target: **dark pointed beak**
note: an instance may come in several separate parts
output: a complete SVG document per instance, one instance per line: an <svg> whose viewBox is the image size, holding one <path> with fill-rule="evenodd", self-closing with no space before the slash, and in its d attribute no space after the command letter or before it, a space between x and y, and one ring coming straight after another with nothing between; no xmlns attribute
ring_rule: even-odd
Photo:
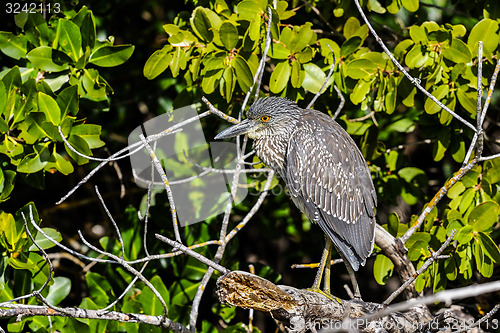
<svg viewBox="0 0 500 333"><path fill-rule="evenodd" d="M222 139L231 138L233 137L251 132L257 128L258 124L257 122L247 119L245 119L239 123L226 129L218 134L215 138L216 139Z"/></svg>

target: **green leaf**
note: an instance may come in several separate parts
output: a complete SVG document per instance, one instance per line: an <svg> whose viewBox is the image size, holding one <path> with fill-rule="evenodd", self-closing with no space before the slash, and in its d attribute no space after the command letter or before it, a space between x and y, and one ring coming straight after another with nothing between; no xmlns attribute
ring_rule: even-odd
<svg viewBox="0 0 500 333"><path fill-rule="evenodd" d="M43 169L48 162L50 154L48 147L51 142L48 142L44 144L37 144L33 146L34 152L25 156L17 167L17 171L19 172L31 174L31 173L35 173Z"/></svg>
<svg viewBox="0 0 500 333"><path fill-rule="evenodd" d="M55 244L41 233L37 233L35 239L36 243L43 249L48 249L53 247L57 244ZM62 235L57 230L50 228L42 228L45 234L46 234L59 243L62 239ZM39 251L37 246L33 243L28 250L29 251Z"/></svg>
<svg viewBox="0 0 500 333"><path fill-rule="evenodd" d="M56 101L60 109L63 118L67 116L68 114L74 116L78 113L79 107L78 88L77 84L66 88L59 93L56 99Z"/></svg>
<svg viewBox="0 0 500 333"><path fill-rule="evenodd" d="M4 170L3 173L4 178L2 182L2 188L0 192L0 203L8 200L10 194L14 188L15 180L16 176L16 172L11 170ZM1 230L0 233L1 235Z"/></svg>
<svg viewBox="0 0 500 333"><path fill-rule="evenodd" d="M284 60L289 58L291 54L291 52L284 44L278 43L272 43L270 46L268 54L270 58Z"/></svg>
<svg viewBox="0 0 500 333"><path fill-rule="evenodd" d="M467 110L470 114L474 114L474 116L477 112L477 104L476 99L477 93L472 91L470 92L466 92L468 86L459 86L459 87L456 91L456 95L460 104L461 104L463 108Z"/></svg>
<svg viewBox="0 0 500 333"><path fill-rule="evenodd" d="M363 79L368 80L374 74L378 71L378 67L376 63L368 59L357 59L350 62L347 66L347 75L354 79Z"/></svg>
<svg viewBox="0 0 500 333"><path fill-rule="evenodd" d="M236 82L233 71L233 68L229 67L224 70L220 86L221 95L225 98L228 103L230 102L235 86Z"/></svg>
<svg viewBox="0 0 500 333"><path fill-rule="evenodd" d="M405 245L407 248L411 248L415 242L419 241L423 241L428 247L428 245L431 240L431 236L429 233L425 232L415 232L408 240Z"/></svg>
<svg viewBox="0 0 500 333"><path fill-rule="evenodd" d="M161 49L156 51L150 56L145 65L143 71L144 76L149 79L152 80L165 71L165 70L170 64L173 58L172 50L172 46L166 45Z"/></svg>
<svg viewBox="0 0 500 333"><path fill-rule="evenodd" d="M17 244L19 240L23 234L24 227L21 223L17 223L12 214L6 213L0 210L0 241L4 247L6 247L9 251L14 252L17 248Z"/></svg>
<svg viewBox="0 0 500 333"><path fill-rule="evenodd" d="M302 52L298 52L295 54L296 60L297 60L301 63L307 63L311 61L313 57L313 49L309 46L308 46L301 51Z"/></svg>
<svg viewBox="0 0 500 333"><path fill-rule="evenodd" d="M454 240L458 241L459 244L466 244L470 242L472 240L473 236L473 227L469 225L466 225L457 232L454 238Z"/></svg>
<svg viewBox="0 0 500 333"><path fill-rule="evenodd" d="M208 9L201 7L196 7L193 12L190 19L190 23L192 28L196 35L204 41L208 42L212 41L213 37L214 37L212 24L207 14Z"/></svg>
<svg viewBox="0 0 500 333"><path fill-rule="evenodd" d="M451 135L448 128L444 127L439 133L436 141L433 148L433 158L435 161L439 161L443 158L446 151L449 145L451 137Z"/></svg>
<svg viewBox="0 0 500 333"><path fill-rule="evenodd" d="M373 270L375 279L377 283L381 285L385 285L385 284L392 275L394 267L393 263L389 258L384 255L380 254L379 253L376 257Z"/></svg>
<svg viewBox="0 0 500 333"><path fill-rule="evenodd" d="M48 295L46 297L47 302L53 305L58 305L62 300L68 296L71 290L71 279L64 277L56 277L53 279L54 283L49 287Z"/></svg>
<svg viewBox="0 0 500 333"><path fill-rule="evenodd" d="M427 44L428 40L427 36L428 32L426 30L423 26L413 25L415 26L410 27L409 35L415 44L418 43Z"/></svg>
<svg viewBox="0 0 500 333"><path fill-rule="evenodd" d="M466 212L473 203L476 192L477 191L473 188L468 188L464 193L459 204L459 211L463 214Z"/></svg>
<svg viewBox="0 0 500 333"><path fill-rule="evenodd" d="M486 231L491 228L494 224L498 222L498 218L500 214L500 206L496 202L492 201L486 201L476 206L471 212L468 217L468 224L473 227L474 231L482 232Z"/></svg>
<svg viewBox="0 0 500 333"><path fill-rule="evenodd" d="M387 10L388 10L390 14L396 14L400 9L401 5L401 1L399 0L392 0L392 2L391 4L387 6Z"/></svg>
<svg viewBox="0 0 500 333"><path fill-rule="evenodd" d="M233 66L238 83L242 91L247 92L253 85L253 75L251 70L246 60L239 55L232 60L232 66Z"/></svg>
<svg viewBox="0 0 500 333"><path fill-rule="evenodd" d="M101 129L101 125L89 124L81 124L72 127L71 132L71 136L77 136L85 140L91 150L97 148L104 146L106 144L100 140Z"/></svg>
<svg viewBox="0 0 500 333"><path fill-rule="evenodd" d="M381 144L378 140L378 128L375 126L370 126L368 130L364 134L360 144L362 153L366 160L373 160L379 157L380 153L379 149Z"/></svg>
<svg viewBox="0 0 500 333"><path fill-rule="evenodd" d="M452 61L456 63L468 63L472 61L472 55L467 45L462 41L458 39L454 38L449 48L445 48L442 53L445 58Z"/></svg>
<svg viewBox="0 0 500 333"><path fill-rule="evenodd" d="M410 51L406 54L405 58L405 62L407 66L413 69L422 67L428 60L429 58L429 54L425 46L419 43L413 46Z"/></svg>
<svg viewBox="0 0 500 333"><path fill-rule="evenodd" d="M272 93L276 94L280 92L285 88L288 83L290 76L290 66L287 60L286 60L277 64L275 68L270 77L270 82L269 86Z"/></svg>
<svg viewBox="0 0 500 333"><path fill-rule="evenodd" d="M202 80L202 88L205 93L210 94L214 91L218 84L220 79L222 76L224 71L221 69L215 69L217 70L213 70L207 71Z"/></svg>
<svg viewBox="0 0 500 333"><path fill-rule="evenodd" d="M413 243L408 252L408 257L411 261L415 261L419 259L421 256L426 257L430 255L430 252L428 248L429 244L426 242L421 240L417 240L417 241Z"/></svg>
<svg viewBox="0 0 500 333"><path fill-rule="evenodd" d="M46 117L46 119L50 121L53 125L58 126L61 122L61 111L56 101L50 96L42 92L38 92L38 109L44 113Z"/></svg>
<svg viewBox="0 0 500 333"><path fill-rule="evenodd" d="M104 46L96 50L91 54L90 59L90 63L98 66L105 67L112 67L120 65L127 61L133 53L135 46L131 45L121 45L117 46Z"/></svg>
<svg viewBox="0 0 500 333"><path fill-rule="evenodd" d="M454 256L453 255L451 256L445 260L444 264L444 268L446 275L447 279L452 281L456 279L457 275L457 267Z"/></svg>
<svg viewBox="0 0 500 333"><path fill-rule="evenodd" d="M46 46L40 46L30 51L26 56L31 63L36 67L48 72L59 72L68 69L69 67L67 63L59 64L55 63L53 54L54 50L50 47Z"/></svg>
<svg viewBox="0 0 500 333"><path fill-rule="evenodd" d="M443 98L448 95L449 91L449 89L448 85L441 85L436 88L436 89L432 91L432 95L438 100L442 102ZM425 110L428 114L434 114L440 111L441 107L436 104L432 99L428 98L427 98L424 106Z"/></svg>
<svg viewBox="0 0 500 333"><path fill-rule="evenodd" d="M371 80L365 81L364 79L360 79L357 83L352 92L350 95L350 98L353 104L358 104L362 102L364 100L371 90L371 87L373 83L373 80Z"/></svg>
<svg viewBox="0 0 500 333"><path fill-rule="evenodd" d="M94 48L96 39L96 30L95 21L93 13L87 10L87 14L84 17L80 25L82 36L82 47L85 51L88 47L91 51ZM83 6L80 12L85 12Z"/></svg>
<svg viewBox="0 0 500 333"><path fill-rule="evenodd" d="M86 273L86 280L88 287L88 291L92 297L92 300L98 305L107 305L109 301L108 293L113 294L111 285L107 279L101 275L97 273L91 272Z"/></svg>
<svg viewBox="0 0 500 333"><path fill-rule="evenodd" d="M236 46L238 42L239 37L237 27L229 21L227 21L223 23L222 24L220 28L219 33L221 41L225 48L229 51L233 50Z"/></svg>
<svg viewBox="0 0 500 333"><path fill-rule="evenodd" d="M456 183L448 190L447 195L450 199L452 199L458 196L464 192L466 188L462 182L460 181L459 181Z"/></svg>
<svg viewBox="0 0 500 333"><path fill-rule="evenodd" d="M465 157L466 150L465 146L465 142L462 140L452 140L450 144L449 150L452 155L452 158L458 163L462 163Z"/></svg>
<svg viewBox="0 0 500 333"><path fill-rule="evenodd" d="M260 16L260 15L264 8L260 8L260 7L256 1L252 0L245 0L241 2L236 6L236 11L239 15L241 19L245 20L250 21L258 15Z"/></svg>
<svg viewBox="0 0 500 333"><path fill-rule="evenodd" d="M104 99L106 96L106 86L99 74L97 70L93 69L84 69L84 73L81 79L82 84L85 91L85 97L94 100L98 101Z"/></svg>
<svg viewBox="0 0 500 333"><path fill-rule="evenodd" d="M22 81L21 74L20 70L18 66L14 66L14 67L4 74L2 78L1 78L4 84L7 93L14 87L21 88L22 86Z"/></svg>
<svg viewBox="0 0 500 333"><path fill-rule="evenodd" d="M87 156L91 156L92 154L88 144L86 140L77 135L70 135L68 139L68 141L74 149L75 149L79 152ZM80 156L75 153L71 150L65 145L65 149L68 155L80 165L84 164L88 162L88 159Z"/></svg>
<svg viewBox="0 0 500 333"><path fill-rule="evenodd" d="M83 55L82 46L82 39L80 29L76 24L67 19L59 19L56 34L53 44L53 48L58 49L59 47L62 48L71 59L76 62Z"/></svg>
<svg viewBox="0 0 500 333"><path fill-rule="evenodd" d="M386 11L386 9L382 6L378 0L368 0L367 6L368 10L381 14L384 14Z"/></svg>
<svg viewBox="0 0 500 333"><path fill-rule="evenodd" d="M484 18L484 19L478 22L472 29L468 39L467 45L471 52L474 57L477 57L478 51L478 42L482 41L485 54L491 53L497 48L498 44L498 38L492 38L493 35L496 35L499 26L498 22L488 18Z"/></svg>
<svg viewBox="0 0 500 333"><path fill-rule="evenodd" d="M120 331L117 329L111 329L109 326L113 324L107 320L99 320L93 319L91 320L87 319L79 318L77 320L82 323L87 325L86 330L87 332L91 332L102 333L114 331ZM86 297L82 299L79 308L91 310L99 310L100 306L96 305L94 301L90 297ZM130 302L134 302L134 298L135 296L131 294L124 297L130 297L132 301L125 302L125 304L129 304ZM86 331L82 329L77 327L72 328L68 328L76 332L81 331ZM131 324L123 326L129 329ZM137 292L134 289L133 292ZM67 326L63 327L67 329ZM137 331L131 331L133 332L138 332ZM126 330L129 332L131 330Z"/></svg>
<svg viewBox="0 0 500 333"><path fill-rule="evenodd" d="M478 232L477 236L477 240L478 240L484 253L496 263L500 263L500 251L498 247L494 242L489 235L483 232Z"/></svg>
<svg viewBox="0 0 500 333"><path fill-rule="evenodd" d="M402 178L408 183L415 183L418 187L423 187L427 185L427 179L426 175L424 171L418 168L414 167L406 167L404 168L403 168L398 171L398 175Z"/></svg>
<svg viewBox="0 0 500 333"><path fill-rule="evenodd" d="M395 212L393 212L389 215L388 220L388 230L391 235L395 237L397 237L399 224L399 217L397 213Z"/></svg>
<svg viewBox="0 0 500 333"><path fill-rule="evenodd" d="M312 25L309 21L303 25L299 27L296 26L294 27L291 41L289 45L287 45L294 53L301 51L308 45L314 43L316 38L316 34L311 29Z"/></svg>
<svg viewBox="0 0 500 333"><path fill-rule="evenodd" d="M352 37L355 33L360 27L361 25L359 21L356 17L352 17L348 18L344 25L344 29L343 33L346 40Z"/></svg>
<svg viewBox="0 0 500 333"><path fill-rule="evenodd" d="M145 286L142 291L139 297L139 301L141 302L144 313L150 315L161 315L163 312L163 308L160 301L157 297L151 290L149 287ZM160 294L168 306L170 300L169 293L166 287L161 278L157 274L150 279L151 283Z"/></svg>
<svg viewBox="0 0 500 333"><path fill-rule="evenodd" d="M0 50L6 55L17 60L25 57L27 50L27 44L28 38L22 34L17 36L9 32L3 32L3 30L0 34Z"/></svg>
<svg viewBox="0 0 500 333"><path fill-rule="evenodd" d="M331 40L326 38L323 38L318 40L319 46L320 44L321 55L326 58L328 59L329 63L333 63L333 54L335 57L335 59L339 59L340 55L340 48L337 43Z"/></svg>
<svg viewBox="0 0 500 333"><path fill-rule="evenodd" d="M0 79L0 116L4 111L2 110L5 110L7 103L8 93L5 87L5 84ZM5 132L8 130L8 127L4 129L0 129L0 131Z"/></svg>
<svg viewBox="0 0 500 333"><path fill-rule="evenodd" d="M488 167L485 168L485 175L483 175L484 178L488 180L491 184L494 184L500 182L500 159L498 158L488 162Z"/></svg>
<svg viewBox="0 0 500 333"><path fill-rule="evenodd" d="M346 57L351 54L359 48L362 44L363 40L358 36L354 36L344 42L341 47L340 52L340 56L342 57Z"/></svg>
<svg viewBox="0 0 500 333"><path fill-rule="evenodd" d="M419 6L419 1L417 0L402 0L402 3L405 8L409 11L411 12L415 12L418 10Z"/></svg>
<svg viewBox="0 0 500 333"><path fill-rule="evenodd" d="M302 70L301 65L298 60L293 60L291 63L291 75L290 79L291 83L294 88L298 88L301 87L303 81L305 76L305 72Z"/></svg>
<svg viewBox="0 0 500 333"><path fill-rule="evenodd" d="M308 63L303 65L304 71L304 78L302 83L302 87L308 91L314 93L318 93L326 79L326 75L321 69L321 68L313 63ZM333 76L325 87L325 88L329 86L333 81Z"/></svg>

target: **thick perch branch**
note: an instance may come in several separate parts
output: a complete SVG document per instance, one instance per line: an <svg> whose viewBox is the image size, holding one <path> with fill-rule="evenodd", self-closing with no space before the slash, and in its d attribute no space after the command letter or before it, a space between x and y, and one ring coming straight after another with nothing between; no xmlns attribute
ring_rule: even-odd
<svg viewBox="0 0 500 333"><path fill-rule="evenodd" d="M275 319L281 322L292 332L302 332L316 328L326 328L333 329L344 328L358 330L362 332L375 332L382 327L389 332L415 332L415 323L423 325L432 319L422 307L417 305L403 314L399 313L393 313L366 321L363 317L383 309L382 305L356 300L343 300L336 297L332 299L320 293L302 289L298 289L290 286L276 285L267 280L247 272L233 271L219 278L217 282L217 293L221 302L234 306L266 312Z"/></svg>

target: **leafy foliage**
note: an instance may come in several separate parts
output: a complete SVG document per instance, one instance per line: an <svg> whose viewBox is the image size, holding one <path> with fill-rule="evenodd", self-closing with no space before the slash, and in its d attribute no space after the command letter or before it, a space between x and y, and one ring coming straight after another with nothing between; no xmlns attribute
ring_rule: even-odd
<svg viewBox="0 0 500 333"><path fill-rule="evenodd" d="M340 117L350 135L361 136L361 149L371 166L380 202L396 205L396 199L400 196L409 206L419 206L429 199L423 190L429 182L425 170L408 165L406 156L396 150L384 153L388 137L397 133L410 133L418 126L428 130L423 134L434 141L432 157L435 162L450 157L459 164L464 161L466 147L462 133L471 134L428 97L420 108L416 88L410 84L384 52L378 52L363 46L368 36L368 27L352 16L345 20L341 41L320 37L309 22L301 25L283 24L296 14L287 9L289 4L279 0L276 10L272 9L271 33L272 43L268 53L272 70L269 80L270 93L297 99L304 99L304 92L318 93L326 78L326 73L335 58L335 73L327 85L335 83L354 105L365 111L373 110L380 123L378 127L369 123L351 123L345 115ZM250 87L259 59L255 55L263 51L268 18L266 1L245 0L236 4L233 13L223 1L217 1L211 9L202 6L196 7L187 21L179 14L177 23L163 26L169 37L167 45L152 55L144 67L145 76L152 80L169 67L174 78L183 74L188 85L198 84L204 94L218 93L229 103L235 91L235 82L239 83L242 94ZM499 263L498 247L491 237L492 227L498 220L498 184L486 175L497 173L497 162L488 162L482 167L476 167L447 194L451 200L445 207L441 205L427 217L425 228L411 237L407 244L409 257L419 268L430 256L431 250L436 251L453 229L457 230L458 245L449 250L450 258L435 264L416 280L418 291L430 286L435 292L446 288L447 281L459 279L464 283L471 281L473 262L484 277L491 277L495 263ZM433 21L427 21L412 25L394 47L395 58L409 68L411 74L423 81L423 86L447 106L467 119L475 119L477 82L476 73L478 41L484 41L485 66L490 69L498 48L498 21L485 17L473 25L469 32L464 24L439 24ZM377 1L369 1L366 9L379 13L396 13L402 7L411 12L419 10L419 1L393 1L386 9ZM393 264L380 254L375 261L374 275L378 283L384 284L393 272ZM395 215L391 215L394 222L391 232L400 237L409 227ZM346 1L340 1L339 7L333 11L335 16L343 17ZM483 85L488 86L488 79L483 77ZM242 64L251 70L242 70Z"/></svg>
<svg viewBox="0 0 500 333"><path fill-rule="evenodd" d="M417 91L369 35L368 27L359 20L352 1L308 1L321 15L306 7L296 9L293 2L278 1L268 27L268 0L223 1L190 1L168 18L156 18L156 23L167 21L159 35L166 38L166 45L148 44L149 59L134 63L159 91L174 92L174 96L164 97L151 93L148 99L166 109L206 95L218 108L231 110L238 107L243 96L252 86L269 27L272 36L261 93L285 96L301 103L319 91L334 63L334 73L314 107L333 115L337 105L336 85L348 101L337 120L357 141L370 166L379 200L379 220L394 237L404 235L437 190L463 162L472 135L470 130ZM106 18L103 10L97 14L81 4L78 11L67 7L64 12L46 19L40 14L20 14L15 17L18 32L0 32L0 51L14 64L0 71L0 202L6 202L16 191L21 192L20 177L32 186L43 188L45 172L71 175L78 166L90 162L66 147L57 129L80 152L92 156L94 150L104 146L101 135L111 121L90 125L81 109L81 103L90 103L99 115L108 110L114 92L109 83L115 66L123 64L138 50L132 45L115 45L113 36L101 41L97 36L107 36L107 32L98 28ZM493 0L456 2L475 19L440 11L416 0L367 1L362 4L382 30L393 54L425 88L452 110L472 123L476 119L477 41L484 42L483 88L488 86L498 54L500 8ZM478 281L476 271L484 278L494 277L500 262L498 223L500 196L500 158L474 167L428 215L423 226L406 243L409 258L418 269L441 245L453 229L457 231L454 242L444 251L448 257L435 262L416 281L416 289L437 291ZM28 216L30 206L37 224L41 222L33 202L15 212L0 211L0 249L1 253L0 300L5 301L40 288L51 274L40 253L27 236L21 212ZM207 267L192 258L177 257L152 263L146 268L147 277L167 302L169 319L189 323L188 310ZM315 237L309 220L295 216L283 193L268 199L259 220L258 239L262 234L271 239L286 238L291 250L280 258L280 262L316 257L321 239ZM87 272L80 282L57 275L42 294L54 304L65 304L71 296L69 290L80 283L85 289L77 303L80 308L99 309L115 299L133 279L122 267L104 265L99 269ZM137 282L111 310L158 315L164 310L145 283ZM144 255L143 227L135 209L128 207L122 217L120 228L125 246L124 259L133 261ZM138 324L63 318L55 318L51 324L54 330L81 331L131 331L160 330ZM219 305L214 298L197 329L204 332L220 330L218 319L225 323L227 332L243 330L237 310ZM184 229L183 237L189 245L215 239L218 231L215 219ZM153 229L169 235L166 195L155 192L150 213ZM394 273L394 264L379 252L374 260L373 277L383 286ZM9 322L8 331L42 331L50 326L47 319L35 317ZM232 269L246 269L244 260L237 257L237 240L224 257L222 264ZM101 248L120 257L121 247L115 236L106 235L97 242ZM267 258L269 265L256 265L258 275L277 281L281 277L271 269L279 258ZM42 248L49 249L53 244L30 226L33 237ZM150 253L166 253L168 249L149 238ZM262 178L257 177L248 182L255 194L263 189ZM252 203L250 198L234 209L236 215L248 212ZM42 230L58 241L62 235L51 226ZM145 0L138 12L146 13L157 4ZM208 257L214 257L214 248L204 247L197 251ZM124 95L136 93L125 82L120 82ZM403 216L392 211L399 206L406 211ZM278 179L273 179L272 190L280 189ZM262 251L266 255L275 252L258 244ZM214 121L203 124L215 132ZM97 252L88 249L87 256L98 256ZM247 240L246 249L256 245ZM394 23L396 14L401 25ZM25 302L36 303L34 297Z"/></svg>

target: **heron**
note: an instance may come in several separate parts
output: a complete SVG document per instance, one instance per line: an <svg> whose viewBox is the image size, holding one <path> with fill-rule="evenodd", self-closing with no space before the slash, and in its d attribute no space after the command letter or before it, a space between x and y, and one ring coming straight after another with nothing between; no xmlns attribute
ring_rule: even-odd
<svg viewBox="0 0 500 333"><path fill-rule="evenodd" d="M266 97L259 99L249 108L246 119L220 132L214 139L224 139L246 134L253 142L253 147L258 158L268 167L272 169L285 181L292 201L312 222L317 223L326 235L326 243L312 289L319 291L324 272L324 292L330 294L330 266L332 243L343 260L351 278L356 299L361 297L354 271L358 271L360 266L364 266L373 249L375 229L375 211L377 203L376 193L368 166L361 152L347 132L333 119L324 113L313 109L304 109L289 99L278 97Z"/></svg>

